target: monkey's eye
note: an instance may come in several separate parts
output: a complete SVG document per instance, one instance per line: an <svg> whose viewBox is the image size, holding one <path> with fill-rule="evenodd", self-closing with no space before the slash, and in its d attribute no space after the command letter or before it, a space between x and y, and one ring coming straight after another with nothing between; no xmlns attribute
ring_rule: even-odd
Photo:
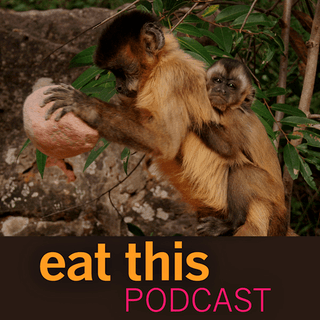
<svg viewBox="0 0 320 320"><path fill-rule="evenodd" d="M223 81L219 78L214 78L213 80L217 83L221 83Z"/></svg>
<svg viewBox="0 0 320 320"><path fill-rule="evenodd" d="M231 88L235 89L236 88L234 84L233 83L229 83L228 86Z"/></svg>

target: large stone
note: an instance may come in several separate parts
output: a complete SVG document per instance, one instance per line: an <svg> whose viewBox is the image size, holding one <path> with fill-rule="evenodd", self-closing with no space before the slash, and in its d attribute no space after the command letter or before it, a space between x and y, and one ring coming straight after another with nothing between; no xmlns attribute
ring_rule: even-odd
<svg viewBox="0 0 320 320"><path fill-rule="evenodd" d="M63 159L73 157L82 153L92 150L99 140L99 133L90 127L79 118L75 116L72 112L68 113L58 121L55 121L55 117L61 112L61 109L56 110L49 119L46 120L45 116L48 110L53 106L54 102L51 102L41 107L40 106L47 95L43 95L46 90L55 88L59 86L45 86L35 91L30 95L29 95L24 103L23 110L24 129L27 135L36 148L45 154L55 159Z"/></svg>

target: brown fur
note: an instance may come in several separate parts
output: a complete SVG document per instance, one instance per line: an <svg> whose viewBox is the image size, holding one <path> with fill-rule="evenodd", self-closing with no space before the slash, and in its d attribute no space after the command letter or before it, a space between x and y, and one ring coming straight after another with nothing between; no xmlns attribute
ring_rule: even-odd
<svg viewBox="0 0 320 320"><path fill-rule="evenodd" d="M238 203L248 210L246 214L240 215L232 222L237 228L242 225L235 235L284 235L287 223L283 205L283 189L280 176L280 169L273 149L262 125L252 112L239 109L239 103L246 107L246 96L253 95L246 84L240 95L241 99L223 106L218 110L212 107L207 91L204 65L183 52L174 36L165 29L160 27L153 18L143 13L132 12L115 20L101 36L95 56L96 65L114 72L119 90L126 96L116 104L107 103L94 98L90 98L69 86L49 90L46 94L51 94L44 102L56 101L48 115L48 118L56 109L63 108L59 118L69 111L73 112L107 139L150 154L154 157L158 168L181 193L184 200L190 204L198 213L199 217L212 217L207 226L214 223L223 227L231 206L236 207ZM223 126L230 129L220 140L229 156L215 151L201 135L209 123L214 126ZM146 22L134 31L121 28L121 23L130 25L135 19ZM122 30L123 35L114 34L113 30ZM240 151L242 144L247 150L247 154ZM235 180L232 185L235 190L229 190L231 180ZM279 219L272 218L279 211ZM276 228L280 225L284 228L281 232ZM262 184L257 180L261 178L266 179ZM245 201L240 196L245 191ZM232 191L233 199L227 196ZM275 221L273 228L271 221Z"/></svg>
<svg viewBox="0 0 320 320"><path fill-rule="evenodd" d="M219 112L220 117L218 122L208 125L207 134L203 139L210 148L220 155L219 165L224 168L228 186L223 188L228 191L218 197L225 209L225 221L238 221L233 227L241 227L234 235L270 235L287 235L288 217L284 199L284 190L282 182L281 171L276 152L273 147L261 122L250 108L253 98L253 91L250 76L244 65L231 59L222 59L207 71L207 87L212 107ZM202 228L206 232L210 233L213 227L207 218L206 223ZM243 226L240 224L245 220Z"/></svg>

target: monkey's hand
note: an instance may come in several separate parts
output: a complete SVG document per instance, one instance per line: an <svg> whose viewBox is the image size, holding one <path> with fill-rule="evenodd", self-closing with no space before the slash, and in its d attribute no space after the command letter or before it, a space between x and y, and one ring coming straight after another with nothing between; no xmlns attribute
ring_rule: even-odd
<svg viewBox="0 0 320 320"><path fill-rule="evenodd" d="M107 139L108 141L123 144L133 149L149 153L154 151L159 153L158 146L167 146L167 137L163 137L156 132L150 125L149 119L153 116L148 110L140 109L120 104L117 105L103 101L93 97L90 97L68 85L63 84L59 86L50 88L43 93L48 96L43 100L42 105L43 106L50 102L55 102L52 106L46 113L45 118L49 119L56 110L61 109L55 118L58 122L67 112L72 112L92 128L98 131L99 135Z"/></svg>
<svg viewBox="0 0 320 320"><path fill-rule="evenodd" d="M45 98L40 106L42 107L49 103L54 101L53 106L46 111L45 119L48 120L57 109L62 109L55 118L55 121L59 121L67 112L72 112L90 126L96 129L96 123L99 116L97 112L94 107L95 103L94 99L89 97L83 93L69 85L62 84L57 87L50 88L44 92L44 95L50 95Z"/></svg>
<svg viewBox="0 0 320 320"><path fill-rule="evenodd" d="M230 232L233 233L233 228L231 223L227 221L223 220L217 218L212 216L208 216L200 219L200 223L197 227L197 234L200 236L215 236L213 237L224 235L229 235Z"/></svg>

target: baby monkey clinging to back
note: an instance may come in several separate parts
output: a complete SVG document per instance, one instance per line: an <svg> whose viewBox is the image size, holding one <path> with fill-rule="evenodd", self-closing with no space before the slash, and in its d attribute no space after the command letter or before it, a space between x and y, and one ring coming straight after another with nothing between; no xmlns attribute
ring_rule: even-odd
<svg viewBox="0 0 320 320"><path fill-rule="evenodd" d="M203 142L211 149L220 156L218 161L217 170L224 171L224 175L228 181L225 192L227 202L225 211L202 219L204 223L199 226L200 233L215 235L222 234L231 231L236 231L235 235L287 235L288 216L284 202L284 191L280 167L276 153L268 137L264 127L250 107L254 98L254 90L251 84L250 74L246 66L239 61L227 58L220 60L207 70L207 87L210 103L219 115L219 121L204 124L199 134ZM222 187L217 185L217 190Z"/></svg>

